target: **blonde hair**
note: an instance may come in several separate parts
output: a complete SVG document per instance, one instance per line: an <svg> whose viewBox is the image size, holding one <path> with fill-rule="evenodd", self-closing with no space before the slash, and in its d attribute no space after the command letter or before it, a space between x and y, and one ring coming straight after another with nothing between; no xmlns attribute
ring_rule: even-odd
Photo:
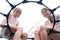
<svg viewBox="0 0 60 40"><path fill-rule="evenodd" d="M13 12L17 10L21 12L23 11L19 8L15 8L13 11Z"/></svg>

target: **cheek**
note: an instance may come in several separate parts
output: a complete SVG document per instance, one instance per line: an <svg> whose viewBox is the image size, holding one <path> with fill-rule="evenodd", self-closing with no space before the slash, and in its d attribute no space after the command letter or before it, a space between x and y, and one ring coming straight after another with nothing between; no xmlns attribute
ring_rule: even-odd
<svg viewBox="0 0 60 40"><path fill-rule="evenodd" d="M19 15L19 13L15 12L15 15Z"/></svg>
<svg viewBox="0 0 60 40"><path fill-rule="evenodd" d="M47 13L44 13L44 16L47 16Z"/></svg>
<svg viewBox="0 0 60 40"><path fill-rule="evenodd" d="M48 11L49 12L47 12L49 16L50 14L52 13Z"/></svg>
<svg viewBox="0 0 60 40"><path fill-rule="evenodd" d="M17 15L20 15L18 12Z"/></svg>
<svg viewBox="0 0 60 40"><path fill-rule="evenodd" d="M50 16L50 13L48 13L47 16Z"/></svg>
<svg viewBox="0 0 60 40"><path fill-rule="evenodd" d="M44 17L48 17L49 15L48 14L44 14Z"/></svg>
<svg viewBox="0 0 60 40"><path fill-rule="evenodd" d="M15 13L14 11L14 15L17 15L16 11Z"/></svg>

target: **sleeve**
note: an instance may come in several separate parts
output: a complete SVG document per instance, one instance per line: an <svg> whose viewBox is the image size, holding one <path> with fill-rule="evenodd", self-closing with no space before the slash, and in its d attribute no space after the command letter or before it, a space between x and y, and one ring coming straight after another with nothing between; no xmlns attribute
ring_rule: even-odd
<svg viewBox="0 0 60 40"><path fill-rule="evenodd" d="M1 22L0 27L4 27L6 24L7 20L5 19L3 19L2 24Z"/></svg>
<svg viewBox="0 0 60 40"><path fill-rule="evenodd" d="M4 18L1 24L1 25L5 25L7 22L6 18L5 20Z"/></svg>

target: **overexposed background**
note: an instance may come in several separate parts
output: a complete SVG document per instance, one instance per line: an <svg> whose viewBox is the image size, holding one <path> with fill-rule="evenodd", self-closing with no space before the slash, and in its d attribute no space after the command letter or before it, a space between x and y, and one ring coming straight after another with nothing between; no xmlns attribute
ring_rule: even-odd
<svg viewBox="0 0 60 40"><path fill-rule="evenodd" d="M28 37L33 37L32 33L36 30L42 25L44 25L44 24L47 19L42 16L41 13L41 9L45 7L41 5L36 3L30 2L28 3L23 4L23 3L17 6L19 8L21 8L22 12L21 16L17 19L20 25L20 28L21 26L24 30L24 31L28 33ZM0 12L1 12L5 14L7 14L11 8L10 6L6 1L6 0L0 0ZM43 0L43 3L49 7L51 9L53 9L60 5L60 0ZM8 0L8 1L14 5L15 5L23 1L24 0ZM59 14L60 16L60 10L59 12L60 8L59 8L53 13L55 14ZM1 15L0 16L0 24L5 17ZM40 1L38 0L27 0L30 1ZM31 28L32 28L32 29L31 30ZM1 40L2 40L2 39L1 38Z"/></svg>

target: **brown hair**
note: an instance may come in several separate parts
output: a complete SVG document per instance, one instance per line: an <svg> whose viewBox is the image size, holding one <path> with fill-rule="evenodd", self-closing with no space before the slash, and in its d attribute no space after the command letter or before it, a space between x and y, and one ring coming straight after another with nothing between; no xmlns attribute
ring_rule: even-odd
<svg viewBox="0 0 60 40"><path fill-rule="evenodd" d="M49 11L49 9L45 8L44 7L41 11L41 13L45 10Z"/></svg>

